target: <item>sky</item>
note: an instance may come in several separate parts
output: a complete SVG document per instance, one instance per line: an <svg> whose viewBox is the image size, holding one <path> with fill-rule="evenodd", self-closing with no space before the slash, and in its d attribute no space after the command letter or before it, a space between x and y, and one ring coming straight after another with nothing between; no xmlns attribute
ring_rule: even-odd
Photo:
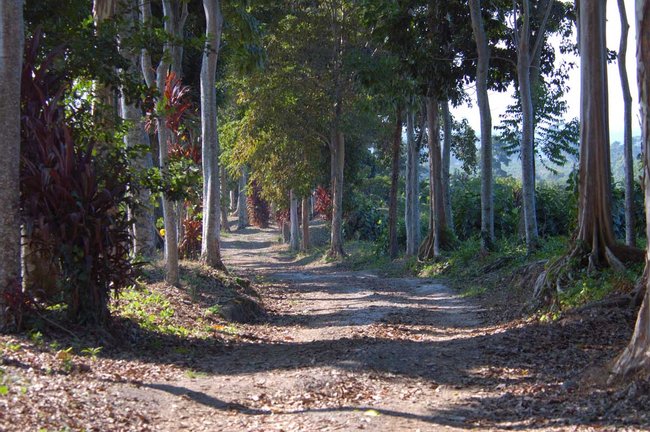
<svg viewBox="0 0 650 432"><path fill-rule="evenodd" d="M611 142L623 140L623 100L617 63L615 62L608 65L609 117ZM628 49L626 61L628 75L633 102L632 111L632 118L633 136L640 135L638 93L636 76L635 37L634 0L625 0L625 4L630 28L628 36ZM616 1L607 1L607 45L610 50L618 51L620 35L620 19ZM570 89L566 97L569 109L566 115L567 120L579 116L580 102L580 72L577 65L570 73L568 84ZM475 88L468 89L468 93L472 101L472 106L463 105L452 109L453 114L457 119L467 118L470 124L478 134L480 130L480 118L477 106ZM506 93L490 92L490 101L492 113L493 126L497 126L500 121L500 115L504 113L508 105L512 103L513 86ZM559 54L558 61L564 58L577 64L580 60L574 56L564 56Z"/></svg>

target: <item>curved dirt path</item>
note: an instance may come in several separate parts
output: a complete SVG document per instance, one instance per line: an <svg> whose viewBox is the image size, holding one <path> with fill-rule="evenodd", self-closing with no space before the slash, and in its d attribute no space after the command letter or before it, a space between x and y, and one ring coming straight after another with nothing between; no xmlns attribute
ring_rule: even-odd
<svg viewBox="0 0 650 432"><path fill-rule="evenodd" d="M455 406L478 391L473 384L472 369L480 358L480 348L473 338L479 323L476 307L439 284L421 279L386 279L366 272L341 272L325 267L302 268L281 253L285 248L276 244L276 231L252 229L223 238L224 261L238 272L260 281L263 300L270 313L265 323L245 327L256 336L255 342L243 342L232 347L223 354L206 360L201 369L208 374L175 382L154 383L127 390L127 397L138 399L159 413L154 423L157 430L287 431L371 430L376 431L463 429L472 426L467 418L450 414Z"/></svg>

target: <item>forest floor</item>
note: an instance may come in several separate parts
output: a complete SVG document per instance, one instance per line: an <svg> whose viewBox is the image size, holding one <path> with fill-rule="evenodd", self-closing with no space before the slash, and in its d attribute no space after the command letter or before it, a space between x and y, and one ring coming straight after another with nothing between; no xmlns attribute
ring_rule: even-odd
<svg viewBox="0 0 650 432"><path fill-rule="evenodd" d="M223 258L232 272L252 280L267 313L252 324L211 325L219 331L212 336L187 340L178 334L156 339L154 351L150 339L141 339L132 350L108 347L99 352L57 349L46 336L1 336L2 360L0 364L0 430L67 430L323 431L546 430L648 430L650 426L650 382L641 379L615 388L606 387L606 365L628 340L635 312L617 309L585 309L548 324L531 319L501 320L498 308L477 299L466 298L437 280L414 278L390 278L377 271L348 271L336 265L287 255L275 230L246 229L223 237ZM178 317L194 305L190 299L166 291Z"/></svg>

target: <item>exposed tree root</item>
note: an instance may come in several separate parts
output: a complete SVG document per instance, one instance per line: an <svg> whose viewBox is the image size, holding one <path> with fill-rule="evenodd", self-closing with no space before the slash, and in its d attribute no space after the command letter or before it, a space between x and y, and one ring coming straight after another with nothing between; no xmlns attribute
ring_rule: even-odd
<svg viewBox="0 0 650 432"><path fill-rule="evenodd" d="M618 271L625 271L626 267L625 263L642 262L646 253L642 250L625 246L605 247L601 258L583 242L576 241L570 252L550 264L537 278L534 287L532 303L534 308L552 304L556 301L557 295L563 293L566 287L578 277L578 273L587 269L588 273L592 273L603 267L610 267Z"/></svg>
<svg viewBox="0 0 650 432"><path fill-rule="evenodd" d="M441 250L448 250L453 249L456 245L456 239L449 229L442 229L440 234L437 245L436 242L435 230L430 230L420 246L418 252L418 260L421 262L428 261L438 257Z"/></svg>
<svg viewBox="0 0 650 432"><path fill-rule="evenodd" d="M630 377L639 372L650 370L650 296L647 291L638 316L634 333L629 344L621 354L614 362L609 380L610 383Z"/></svg>

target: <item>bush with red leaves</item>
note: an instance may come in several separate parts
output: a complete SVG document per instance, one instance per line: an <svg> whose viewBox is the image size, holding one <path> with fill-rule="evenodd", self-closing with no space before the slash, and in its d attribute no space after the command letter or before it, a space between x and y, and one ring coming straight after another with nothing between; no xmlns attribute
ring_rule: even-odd
<svg viewBox="0 0 650 432"><path fill-rule="evenodd" d="M327 220L331 221L332 217L332 213L333 205L331 195L329 191L325 188L319 185L315 192L315 198L314 209L315 213L319 214Z"/></svg>
<svg viewBox="0 0 650 432"><path fill-rule="evenodd" d="M189 218L184 220L183 221L183 237L179 246L179 250L181 258L186 259L195 259L199 257L201 249L202 221Z"/></svg>
<svg viewBox="0 0 650 432"><path fill-rule="evenodd" d="M105 179L98 179L97 161L93 157L93 142L76 143L61 101L69 83L64 81L64 75L54 68L55 61L63 55L63 50L52 52L40 62L39 41L41 35L37 34L27 43L22 74L21 97L21 206L28 247L49 256L58 273L49 277L56 277L60 297L51 301L66 301L70 318L81 321L104 324L109 317L108 302L110 293L132 281L133 271L128 249L131 241L127 216L122 209L127 197L127 187L118 173L128 171L125 160L114 160L104 168Z"/></svg>
<svg viewBox="0 0 650 432"><path fill-rule="evenodd" d="M261 188L256 181L253 181L247 200L247 209L250 223L254 226L262 228L267 228L269 225L270 213L268 204L261 196Z"/></svg>

